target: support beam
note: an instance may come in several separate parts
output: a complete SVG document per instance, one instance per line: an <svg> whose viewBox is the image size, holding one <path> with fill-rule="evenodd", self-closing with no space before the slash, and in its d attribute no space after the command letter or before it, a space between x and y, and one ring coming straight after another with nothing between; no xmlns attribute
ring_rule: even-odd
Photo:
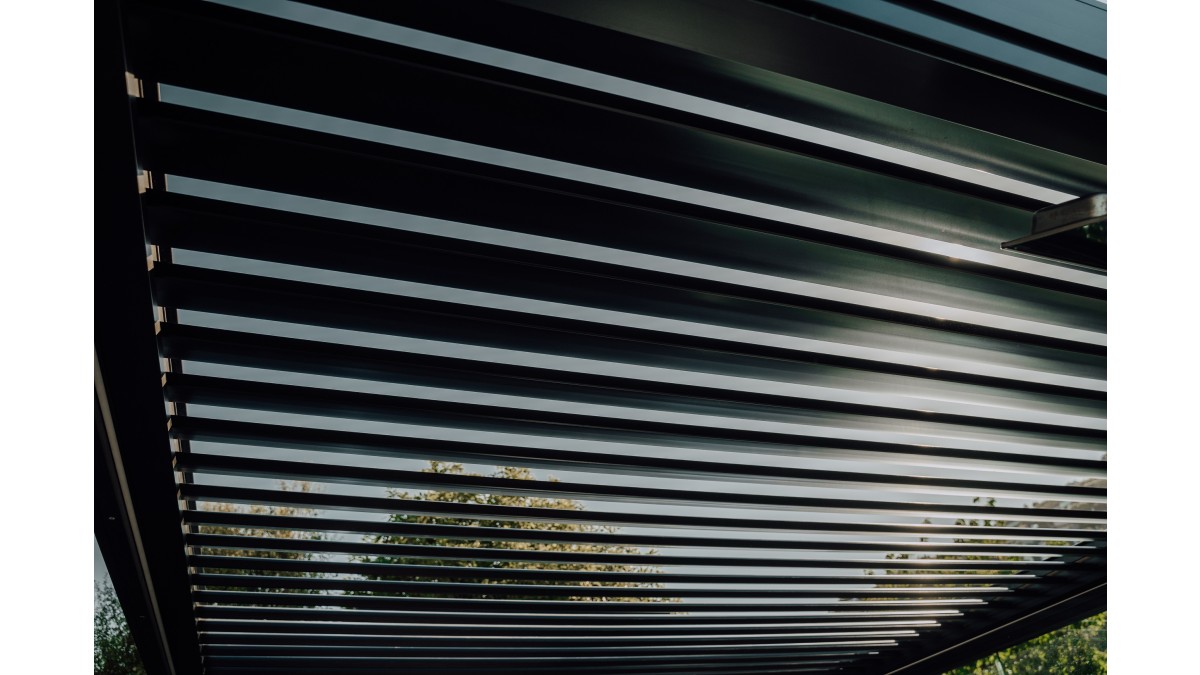
<svg viewBox="0 0 1200 675"><path fill-rule="evenodd" d="M965 626L942 641L920 645L920 651L914 659L888 671L886 675L938 675L961 665L967 664L1001 650L1071 624L1104 611L1107 606L1107 583L1090 583L1078 591L1065 597L1055 594L1054 599L1031 611L1026 610L1006 623L997 626L995 621L989 621L986 627Z"/></svg>
<svg viewBox="0 0 1200 675"><path fill-rule="evenodd" d="M95 355L97 516L105 519L96 531L123 608L143 608L129 618L149 675L198 675L202 672L176 491L162 395L151 298L146 273L145 240L138 197L138 182L118 2L97 2L96 7L96 135L110 140L96 156L94 306L97 324L94 336Z"/></svg>

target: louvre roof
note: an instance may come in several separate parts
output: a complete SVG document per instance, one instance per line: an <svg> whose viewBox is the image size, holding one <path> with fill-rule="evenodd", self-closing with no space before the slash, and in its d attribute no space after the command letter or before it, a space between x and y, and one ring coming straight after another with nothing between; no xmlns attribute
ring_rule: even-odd
<svg viewBox="0 0 1200 675"><path fill-rule="evenodd" d="M1106 191L1103 10L1089 3L833 2L292 2L124 0L97 14L97 125L118 142L97 157L96 282L96 534L149 673L873 673L936 673L1105 609L1106 273L1000 248L1027 233L1039 208Z"/></svg>

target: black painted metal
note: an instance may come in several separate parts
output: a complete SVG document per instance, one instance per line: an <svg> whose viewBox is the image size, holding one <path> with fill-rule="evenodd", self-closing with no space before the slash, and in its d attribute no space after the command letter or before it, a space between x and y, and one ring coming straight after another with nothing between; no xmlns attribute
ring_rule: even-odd
<svg viewBox="0 0 1200 675"><path fill-rule="evenodd" d="M771 3L832 24L873 35L926 54L961 64L1103 109L1106 104L1106 59L1096 53L1095 42L1104 43L1106 10L1080 2L1032 3L1027 1L1004 3L1005 8L988 10L980 3L944 2L937 0L883 0L872 2L825 0L780 0ZM1052 29L1067 29L1082 35L1086 45L1065 35L1052 40L1037 33L1045 33L1029 24L1037 18ZM1050 13L1043 10L1046 4L1055 5Z"/></svg>
<svg viewBox="0 0 1200 675"><path fill-rule="evenodd" d="M513 636L526 636L531 629L541 635L598 635L634 633L708 634L728 630L762 630L766 632L785 630L819 621L834 626L856 626L864 622L899 623L909 625L916 621L930 628L962 620L962 614L955 609L907 609L903 608L819 611L783 616L755 616L743 617L705 614L647 615L630 616L580 613L531 616L525 614L494 611L485 615L474 612L290 608L225 605L196 607L201 621L229 621L270 626L279 624L281 633L298 632L292 627L304 625L303 633L314 627L327 628L334 634L394 634L411 626L418 636L431 632L447 635L447 625L461 627L465 634L507 632L511 626Z"/></svg>
<svg viewBox="0 0 1200 675"><path fill-rule="evenodd" d="M991 627L981 630L977 626L972 629L951 631L941 640L924 645L918 652L922 657L886 672L907 675L934 675L960 664L969 662L1104 611L1107 605L1107 584L1092 582L1077 585L1068 593L1062 593L1038 603L1001 614Z"/></svg>
<svg viewBox="0 0 1200 675"><path fill-rule="evenodd" d="M343 657L318 657L283 659L276 657L216 657L208 659L213 673L297 672L308 673L331 673L346 672L378 674L402 672L429 675L444 673L464 674L482 670L512 674L532 672L561 672L565 666L576 672L602 673L613 672L640 675L657 672L699 672L723 675L765 672L770 673L829 672L829 668L841 666L851 661L851 657L872 654L864 649L856 652L807 652L803 655L772 658L726 660L710 656L700 659L693 657L672 658L668 660L639 657L632 664L607 657L577 663L558 658L518 662L511 659L477 658L452 659L442 658L379 658L348 661ZM268 664L283 664L277 669Z"/></svg>
<svg viewBox="0 0 1200 675"><path fill-rule="evenodd" d="M1103 270L1107 269L1106 242L1107 195L1099 193L1038 210L1034 215L1032 234L1001 244L1004 248L1058 260L1062 260Z"/></svg>
<svg viewBox="0 0 1200 675"><path fill-rule="evenodd" d="M97 401L95 417L96 428L94 462L94 532L98 547L106 562L107 571L142 659L149 669L166 672L168 668L168 658L155 619L155 602L147 585L148 573L141 563L138 545L133 535L133 523L115 466L107 429Z"/></svg>
<svg viewBox="0 0 1200 675"><path fill-rule="evenodd" d="M583 0L507 0L534 11L521 13L486 2L461 3L458 12L439 8L379 7L368 1L317 0L312 4L449 34L594 69L653 81L687 77L690 73L674 69L647 74L642 59L649 53L673 66L682 58L676 51L758 69L860 96L864 99L916 111L1103 164L1105 155L1103 113L1032 89L859 34L825 24L794 12L749 2L694 2L659 0L649 9L635 0L607 3L603 11ZM510 20L511 31L489 30L497 20ZM697 81L691 86L716 88L726 83L719 78L711 83ZM936 94L917 86L919 82L937 82ZM722 70L703 58L710 72ZM744 95L745 84L733 90ZM1034 109L1045 115L1035 121Z"/></svg>
<svg viewBox="0 0 1200 675"><path fill-rule="evenodd" d="M451 546L428 546L339 541L303 540L284 540L268 537L188 534L189 545L211 549L279 551L298 551L376 555L397 558L450 560L460 559L512 562L585 563L662 567L667 566L720 566L724 567L894 569L963 570L1055 570L1064 567L1061 561L987 559L903 560L850 559L842 560L730 558L707 556L656 555L496 549L484 550L459 548Z"/></svg>
<svg viewBox="0 0 1200 675"><path fill-rule="evenodd" d="M817 396L785 395L749 390L739 391L675 381L656 381L604 374L562 370L326 343L164 323L158 326L160 352L173 358L248 367L270 367L284 371L451 388L469 386L473 390L536 397L558 397L586 403L624 403L686 412L726 406L725 414L760 410L762 415L800 409L963 424L1079 436L1086 438L1103 438L1103 431L1042 423L1045 410L1012 411L1010 419L997 419L995 407L961 405L942 413L913 409L917 406L937 404L909 396L877 397L873 404L826 400ZM986 457L976 454L962 465L981 466ZM217 434L210 423L205 433L194 427L186 433ZM911 379L893 378L896 383L915 384ZM909 462L930 452L911 453ZM873 381L887 380L886 375L874 374ZM1008 462L995 458L997 468ZM878 460L886 461L887 453L880 453ZM1081 471L1088 463L1074 463ZM814 374L831 369L811 369ZM941 461L950 462L952 457L943 456ZM1090 464L1097 471L1100 463Z"/></svg>
<svg viewBox="0 0 1200 675"><path fill-rule="evenodd" d="M809 541L680 536L676 533L645 535L620 533L522 529L499 527L482 528L454 525L432 525L299 517L189 511L184 514L187 522L249 528L324 531L357 534L391 534L416 537L427 536L450 539L476 539L483 533L488 540L595 543L641 546L680 546L799 550L886 551L1007 555L1062 555L1066 549L1060 545L1052 546L1024 543L1020 540L1102 539L1107 536L1103 530L1040 528L1033 532L1023 528L1006 528L863 523L787 522L778 524L765 520L609 513L589 510L576 515L555 513L555 509L451 504L420 501L399 501L376 498L188 485L181 487L181 494L195 499L218 502L298 506L341 510L391 513L401 510L408 513L518 522L559 522L714 530L820 532L922 536L952 536L956 539L984 538L988 543L940 543L884 540L877 542L825 540ZM1078 544L1069 550L1092 552L1092 547Z"/></svg>
<svg viewBox="0 0 1200 675"><path fill-rule="evenodd" d="M592 579L600 581L654 583L662 582L664 577L655 572L616 572L549 569L473 568L458 568L441 565L420 565L297 560L262 558L246 559L235 556L199 555L188 559L194 567L210 570L263 570L362 575L402 579L410 576L425 579L520 580L583 581ZM788 575L761 576L674 573L667 579L673 583L706 584L738 583L743 584L863 584L862 576ZM1013 574L882 574L871 580L902 585L921 584L935 585L967 581L994 583L1002 581L1051 583L1062 580L1056 577ZM215 578L245 580L246 575L221 574L206 577L214 587L223 584ZM258 579L256 583L269 584L277 579ZM291 578L292 581L307 582L304 578Z"/></svg>
<svg viewBox="0 0 1200 675"><path fill-rule="evenodd" d="M677 603L657 602L578 602L567 600L456 599L452 597L412 597L344 595L318 595L290 593L196 590L194 595L198 603L228 604L232 605L304 607L328 606L372 610L471 611L483 613L494 612L525 614L561 613L574 614L668 615L680 611ZM929 598L917 597L904 599L856 600L852 606L857 609L954 609L981 605L979 598ZM690 603L686 611L693 613L745 614L763 611L761 603L698 603ZM847 607L847 603L836 600L772 604L772 611L796 615L800 612L833 610Z"/></svg>
<svg viewBox="0 0 1200 675"><path fill-rule="evenodd" d="M1039 383L1028 369L1006 368L1002 370L971 362L931 373L903 352L854 351L848 354L830 354L807 342L793 347L706 334L688 334L579 318L564 318L490 307L467 306L427 299L157 262L151 269L157 301L188 309L436 340L455 341L507 348L518 346L552 349L552 337L561 345L554 352L593 358L635 346L653 354L697 350L783 361L778 367L785 368L793 361L818 362L999 385L1057 394L1095 398L1102 381L1078 375L1071 362L1057 364L1071 380L1048 378ZM970 339L943 344L944 334L927 330L924 343L967 358L980 352L1032 354L1034 361L1063 353L1026 345ZM891 331L903 347L909 344L902 325L880 323L864 325L863 330ZM811 316L805 316L818 330L827 328ZM1086 359L1094 349L1077 346ZM807 330L801 325L797 337L808 338ZM1091 359L1082 364L1093 375Z"/></svg>
<svg viewBox="0 0 1200 675"><path fill-rule="evenodd" d="M102 79L131 153L97 169L112 222L97 239L98 492L97 536L107 556L146 562L116 565L123 606L157 608L159 625L133 624L155 673L481 672L688 673L935 673L1102 609L1106 554L1104 275L1001 251L1045 205L1105 189L1104 39L1071 35L1062 22L1095 26L1097 7L977 7L951 0L828 3L821 0L483 1L445 3L128 1L120 8L124 32L97 30L127 53L130 72L161 87L162 97L129 101L114 69ZM562 482L413 471L414 459L575 473ZM421 490L585 501L581 509L428 500ZM139 198L120 165L150 169L165 180ZM270 489L281 479L313 481L323 490ZM139 254L144 239L164 253L147 271ZM190 369L158 376L156 356ZM171 322L152 323L150 298Z"/></svg>
<svg viewBox="0 0 1200 675"><path fill-rule="evenodd" d="M1025 483L941 479L922 475L902 476L887 474L844 472L821 470L753 467L742 464L648 457L616 457L603 453L575 452L519 446L433 440L400 436L317 430L176 416L170 421L172 437L221 443L233 443L269 447L322 450L356 455L521 466L543 469L578 470L600 473L657 477L699 478L784 485L821 485L921 491L927 493L982 495L994 494L1028 496L1088 502L1103 501L1106 492L1100 488L1081 486L1032 486ZM209 402L214 400L203 395L190 398L187 381L172 378L168 383L169 391L179 398ZM1048 515L1043 511L1021 510L1021 516ZM1097 517L1096 513L1084 513L1082 517ZM972 506L970 512L986 513Z"/></svg>
<svg viewBox="0 0 1200 675"><path fill-rule="evenodd" d="M719 633L712 635L691 635L684 637L637 636L634 640L607 637L582 639L522 640L524 646L537 649L548 647L572 648L585 647L618 648L637 646L681 647L700 642L711 645L739 645L795 644L836 640L868 640L915 638L916 632L903 630L843 630L838 631L808 632L792 631L788 634L773 636L729 636ZM234 646L241 645L276 646L301 645L331 647L403 647L406 641L403 637L349 635L345 636L283 635L266 635L231 633L202 633L202 639L206 645ZM427 646L463 647L477 647L482 643L514 639L514 635L502 634L493 636L445 637L422 637Z"/></svg>
<svg viewBox="0 0 1200 675"><path fill-rule="evenodd" d="M98 322L94 333L96 417L95 473L97 486L95 534L148 673L152 675L188 675L201 673L199 651L168 437L164 433L166 416L158 384L159 368L153 333L153 305L145 273L146 243L138 195L138 170L127 89L119 2L97 2L96 7L96 128L108 141L103 152L96 152L94 307Z"/></svg>
<svg viewBox="0 0 1200 675"><path fill-rule="evenodd" d="M926 502L891 502L879 500L853 500L780 496L708 491L643 488L583 483L432 474L423 472L319 464L193 453L175 455L175 469L204 473L391 487L401 487L438 491L461 491L522 496L558 496L574 499L596 499L652 505L676 504L697 506L726 505L795 511L843 511L874 514L903 513L922 515L948 514L953 516L1040 518L1088 523L1105 520L1106 514L1101 511L1061 509L1031 509L990 507ZM776 521L775 527L787 527L787 523Z"/></svg>
<svg viewBox="0 0 1200 675"><path fill-rule="evenodd" d="M445 625L426 623L394 625L382 624L360 625L330 622L259 622L204 619L200 623L202 640L207 644L300 644L318 642L329 644L389 644L397 636L420 636L428 638L431 644L467 642L476 636L487 638L550 637L561 638L565 644L578 643L616 644L627 638L643 638L651 645L653 640L688 642L717 638L740 639L747 634L782 640L833 635L887 634L891 637L915 634L914 629L933 626L933 621L910 620L809 623L802 622L779 626L716 626L705 629L683 626L575 626L544 623L462 626L456 628L454 637L445 637Z"/></svg>
<svg viewBox="0 0 1200 675"><path fill-rule="evenodd" d="M550 602L565 600L611 601L615 598L649 598L652 604L665 599L792 599L832 597L868 601L877 597L926 600L966 598L975 601L996 597L1010 591L1006 588L894 588L861 590L831 589L704 589L676 588L666 589L522 584L510 583L506 580L495 583L459 583L448 581L420 582L278 577L267 575L237 575L196 573L192 580L197 587L238 589L265 588L281 591L305 590L306 594L284 593L279 600L263 595L260 602L309 605L332 604L351 607L387 606L382 601L394 598L405 600L436 594L444 594L491 598L503 601L513 597L543 598ZM242 598L234 595L201 595L205 599L236 602ZM698 605L697 611L717 611L725 605ZM753 611L753 605L732 605L732 611ZM600 576L595 580L600 583L615 583L613 579ZM634 577L629 583L651 583ZM787 609L795 610L803 605L782 605ZM372 596L346 598L342 594ZM630 604L630 611L641 610L639 606ZM308 592L317 594L303 602ZM552 605L538 605L544 609ZM326 594L321 591L338 591Z"/></svg>

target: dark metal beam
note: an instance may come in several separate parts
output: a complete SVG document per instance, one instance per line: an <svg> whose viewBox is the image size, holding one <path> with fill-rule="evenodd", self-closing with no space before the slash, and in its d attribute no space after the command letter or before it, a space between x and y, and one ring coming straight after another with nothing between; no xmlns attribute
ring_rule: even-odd
<svg viewBox="0 0 1200 675"><path fill-rule="evenodd" d="M159 384L160 372L155 341L153 305L146 273L146 241L141 221L137 171L118 2L96 2L96 102L97 136L109 139L96 156L94 288L94 311L98 318L94 334L97 423L97 459L94 470L105 490L97 494L109 508L106 514L98 503L97 514L122 519L122 533L110 535L106 527L97 528L98 540L103 538L107 564L113 571L124 608L142 607L129 618L148 672L152 675L200 675L201 667L169 442L165 432L166 414ZM140 582L130 589L131 579Z"/></svg>
<svg viewBox="0 0 1200 675"><path fill-rule="evenodd" d="M155 603L147 586L149 575L139 549L125 489L117 472L106 426L97 399L95 410L94 482L94 534L112 584L141 658L150 673L166 672L168 662L164 644L160 639Z"/></svg>

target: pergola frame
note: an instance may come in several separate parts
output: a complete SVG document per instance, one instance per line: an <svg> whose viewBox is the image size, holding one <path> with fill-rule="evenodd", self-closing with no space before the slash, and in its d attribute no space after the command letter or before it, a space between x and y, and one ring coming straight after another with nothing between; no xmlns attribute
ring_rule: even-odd
<svg viewBox="0 0 1200 675"><path fill-rule="evenodd" d="M993 418L967 397L931 414L897 397L852 401L640 380L617 372L583 374L428 357L185 325L172 313L178 308L383 333L399 330L389 316L423 317L439 340L493 326L497 345L534 344L557 332L590 344L660 344L682 353L737 353L738 359L795 359L793 348L672 329L610 325L481 305L452 318L436 302L175 264L174 248L386 276L390 255L419 250L431 263L411 278L432 283L446 266L478 260L478 274L464 282L502 294L522 292L511 272L529 270L540 283L562 283L561 295L615 293L629 284L720 297L899 326L913 335L937 332L1090 365L1104 358L1103 334L1073 324L963 310L947 320L921 305L874 305L838 290L807 296L691 271L657 270L402 232L166 192L166 176L177 175L381 208L392 202L369 177L437 176L415 208L432 215L458 180L506 214L525 199L545 199L546 214L580 205L718 223L761 235L798 236L812 245L877 257L880 263L981 278L977 288L1030 288L1022 307L1077 298L1081 318L1105 300L1102 273L1040 261L984 246L901 233L839 217L797 229L769 210L713 206L721 174L689 169L656 152L683 138L725 143L743 160L763 146L763 172L819 165L873 177L866 190L906 184L948 209L979 205L980 213L1036 212L1054 191L1076 196L1104 192L1105 142L1103 8L1081 0L1038 3L1057 20L1034 25L1017 2L1002 11L949 0L921 2L589 2L525 0L412 4L310 0L310 19L284 16L297 2L250 11L211 2L97 2L96 116L98 136L115 140L96 158L96 537L150 674L302 672L321 658L361 657L359 672L452 672L509 672L502 650L487 653L491 665L448 667L435 648L413 647L403 663L360 643L250 650L205 642L203 627L239 616L284 621L299 609L247 607L224 591L202 590L222 560L201 557L198 500L263 503L281 496L191 482L196 473L422 486L416 474L192 453L192 440L302 449L338 447L354 453L470 461L473 457L559 470L582 466L619 475L766 480L762 467L671 460L618 462L580 452L461 443L409 443L366 433L312 430L191 417L188 404L427 423L466 429L652 442L685 439L707 448L777 448L816 443L804 434L613 419L248 382L176 372L188 359L345 377L357 373L398 382L474 381L521 395L552 381L562 391L650 397L664 405L796 406L842 417L859 416L1062 439L1092 448L1104 431L1052 410ZM937 674L1105 609L1103 511L1047 508L1038 532L1082 541L1042 570L1030 559L1028 584L996 585L1003 597L891 649L845 646L690 652L627 662L599 650L578 672L838 672ZM364 93L398 75L428 78L413 85L432 97L470 85L487 112L410 114L414 134L461 133L465 143L505 145L505 123L531 100L597 134L562 152L578 163L632 176L639 164L602 146L644 143L653 179L693 190L667 200L653 186L625 188L546 170L396 146L157 100L157 83L378 125L390 104ZM649 504L720 504L842 513L903 513L907 503L871 501L872 489L1050 494L1061 500L1104 501L1101 487L811 470L773 478L862 490L863 499L702 494L668 489L561 485L558 495ZM945 371L855 353L809 353L810 362L897 378L927 377L955 392L988 388L1087 407L1105 396L1065 367L1021 380L1003 361ZM821 442L846 459L889 452L971 468L1012 466L1090 476L1103 474L1103 461L994 449L982 440L932 447L874 439L866 434ZM767 125L696 111L687 97L785 119L790 116L871 144L993 173L999 182L795 135ZM582 86L569 69L532 71L438 52L438 43L403 44L395 35L435 35L647 86L637 94ZM396 612L486 612L496 601L332 596L366 616ZM654 527L771 529L769 522L665 515L642 518ZM305 68L319 63L338 75L344 98L298 87ZM735 191L769 202L789 190L730 168ZM380 510L372 498L314 494L296 504L351 510ZM987 520L1004 510L928 503L918 510ZM364 35L320 24L321 11L358 15ZM511 152L553 152L552 144L514 135ZM312 166L347 161L345 180L334 185ZM877 593L851 590L838 608L869 607ZM329 578L308 587L367 590L378 586ZM445 206L449 220L489 215L469 205ZM659 297L631 298L628 311L647 313ZM513 485L467 481L462 489L517 490ZM351 562L298 568L356 573ZM863 517L860 532L901 530ZM691 541L731 545L693 528ZM734 606L752 611L756 595L746 590ZM656 92L687 88L671 105ZM274 593L262 603L305 604ZM807 83L797 93L778 90L780 82ZM194 50L210 39L222 47L200 55ZM1066 37L1068 25L1080 26L1086 37Z"/></svg>

